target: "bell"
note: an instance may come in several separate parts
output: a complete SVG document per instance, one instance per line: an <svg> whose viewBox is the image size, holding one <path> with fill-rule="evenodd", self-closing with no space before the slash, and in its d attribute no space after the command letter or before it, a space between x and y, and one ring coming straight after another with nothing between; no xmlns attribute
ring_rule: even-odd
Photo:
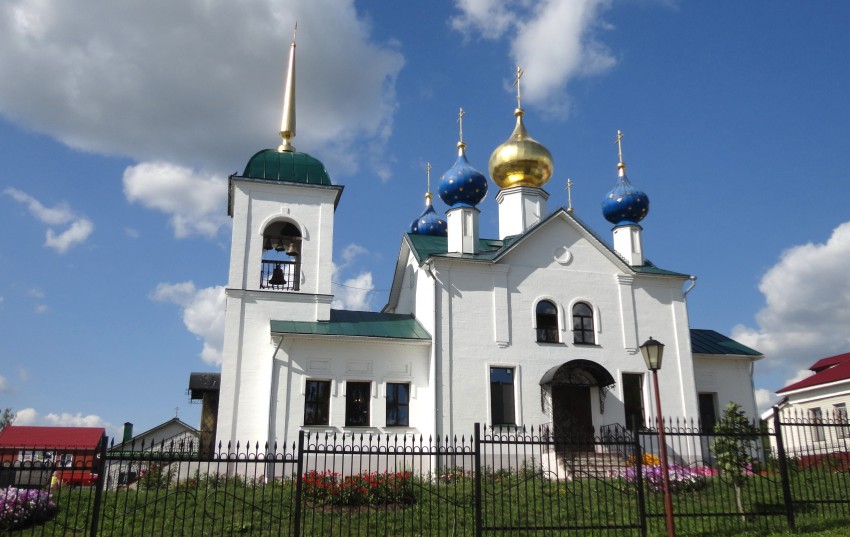
<svg viewBox="0 0 850 537"><path fill-rule="evenodd" d="M263 247L262 245L263 250L270 250L272 249L272 245L271 240L269 237L264 237L263 242Z"/></svg>
<svg viewBox="0 0 850 537"><path fill-rule="evenodd" d="M282 286L286 285L286 281L284 277L283 271L280 265L276 265L274 269L271 277L268 282L270 286Z"/></svg>
<svg viewBox="0 0 850 537"><path fill-rule="evenodd" d="M283 239L277 239L277 240L274 246L274 249L279 252L284 251L286 247Z"/></svg>
<svg viewBox="0 0 850 537"><path fill-rule="evenodd" d="M293 241L289 245L286 250L286 254L291 257L298 256L300 252L299 252L297 244Z"/></svg>

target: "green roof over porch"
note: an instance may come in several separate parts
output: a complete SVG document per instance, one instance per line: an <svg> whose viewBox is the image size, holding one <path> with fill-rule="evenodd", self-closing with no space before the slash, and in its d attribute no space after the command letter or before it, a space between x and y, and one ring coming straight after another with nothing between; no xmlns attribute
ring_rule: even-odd
<svg viewBox="0 0 850 537"><path fill-rule="evenodd" d="M330 311L330 320L317 322L271 320L271 334L289 334L327 336L340 336L416 340L431 340L431 336L412 315L376 312L336 310Z"/></svg>

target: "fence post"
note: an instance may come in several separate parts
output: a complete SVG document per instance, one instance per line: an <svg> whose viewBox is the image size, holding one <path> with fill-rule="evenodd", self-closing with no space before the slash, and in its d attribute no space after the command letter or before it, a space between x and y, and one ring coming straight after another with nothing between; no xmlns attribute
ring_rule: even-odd
<svg viewBox="0 0 850 537"><path fill-rule="evenodd" d="M98 453L93 465L93 469L97 472L98 477L96 483L96 487L93 507L92 508L90 532L90 537L96 537L98 529L103 491L106 479L106 451L108 438L104 433L98 447Z"/></svg>
<svg viewBox="0 0 850 537"><path fill-rule="evenodd" d="M294 521L294 536L299 537L301 534L301 517L302 497L304 454L305 431L299 431L296 471L296 485L295 498Z"/></svg>
<svg viewBox="0 0 850 537"><path fill-rule="evenodd" d="M474 505L475 533L476 537L480 537L483 533L482 501L481 480L481 443L480 434L481 424L477 422L474 425L474 479Z"/></svg>
<svg viewBox="0 0 850 537"><path fill-rule="evenodd" d="M635 464L635 480L638 496L638 506L640 522L640 528L642 537L647 537L647 521L645 500L643 482L643 452L640 440L640 430L637 426L636 420L634 420L633 432L634 444L633 449Z"/></svg>
<svg viewBox="0 0 850 537"><path fill-rule="evenodd" d="M777 452L781 481L787 521L790 529L794 530L796 526L788 469L780 419L779 415L780 411L778 407L774 405L773 410L773 422L774 432L776 439Z"/></svg>

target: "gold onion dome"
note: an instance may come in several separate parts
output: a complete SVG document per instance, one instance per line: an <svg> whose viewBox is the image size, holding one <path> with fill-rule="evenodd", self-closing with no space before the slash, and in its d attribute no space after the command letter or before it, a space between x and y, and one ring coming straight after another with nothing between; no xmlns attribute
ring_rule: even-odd
<svg viewBox="0 0 850 537"><path fill-rule="evenodd" d="M553 172L553 160L551 154L547 148L529 136L522 119L525 112L520 108L516 108L515 113L517 120L516 125L508 140L496 148L490 156L488 168L492 180L502 189L521 186L532 187L543 187L551 177Z"/></svg>

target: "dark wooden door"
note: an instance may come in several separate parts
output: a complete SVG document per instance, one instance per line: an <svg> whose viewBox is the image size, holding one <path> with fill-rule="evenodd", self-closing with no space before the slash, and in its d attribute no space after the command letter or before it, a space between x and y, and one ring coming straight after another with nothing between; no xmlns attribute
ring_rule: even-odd
<svg viewBox="0 0 850 537"><path fill-rule="evenodd" d="M562 438L571 443L582 444L592 444L594 435L591 410L590 387L584 386L556 385L553 389L553 424L556 438Z"/></svg>

